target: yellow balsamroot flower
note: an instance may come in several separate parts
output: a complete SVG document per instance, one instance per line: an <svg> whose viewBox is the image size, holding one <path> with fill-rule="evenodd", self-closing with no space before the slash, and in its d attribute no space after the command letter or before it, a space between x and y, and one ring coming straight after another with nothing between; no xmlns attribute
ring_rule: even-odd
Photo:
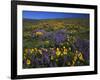
<svg viewBox="0 0 100 80"><path fill-rule="evenodd" d="M34 48L35 51L37 51L37 48Z"/></svg>
<svg viewBox="0 0 100 80"><path fill-rule="evenodd" d="M80 52L78 55L79 60L84 61L83 54Z"/></svg>
<svg viewBox="0 0 100 80"><path fill-rule="evenodd" d="M25 53L28 53L28 49L25 49Z"/></svg>
<svg viewBox="0 0 100 80"><path fill-rule="evenodd" d="M72 66L74 66L76 62L76 61L78 58L77 54L75 53L74 57L72 61Z"/></svg>
<svg viewBox="0 0 100 80"><path fill-rule="evenodd" d="M76 61L78 59L77 55L75 55L73 60Z"/></svg>
<svg viewBox="0 0 100 80"><path fill-rule="evenodd" d="M49 41L45 41L46 44L49 44Z"/></svg>
<svg viewBox="0 0 100 80"><path fill-rule="evenodd" d="M63 54L60 55L63 56Z"/></svg>
<svg viewBox="0 0 100 80"><path fill-rule="evenodd" d="M30 66L31 62L28 58L26 62L28 66L29 64Z"/></svg>
<svg viewBox="0 0 100 80"><path fill-rule="evenodd" d="M36 32L36 36L42 36L44 34L41 32Z"/></svg>
<svg viewBox="0 0 100 80"><path fill-rule="evenodd" d="M65 46L62 47L65 49Z"/></svg>
<svg viewBox="0 0 100 80"><path fill-rule="evenodd" d="M51 56L51 60L55 59L53 58L55 57Z"/></svg>
<svg viewBox="0 0 100 80"><path fill-rule="evenodd" d="M66 56L67 52L67 50L64 45L63 47L64 51L63 49L63 54L65 54Z"/></svg>
<svg viewBox="0 0 100 80"><path fill-rule="evenodd" d="M73 60L72 62L72 66L74 66L75 65L75 61Z"/></svg>
<svg viewBox="0 0 100 80"><path fill-rule="evenodd" d="M76 50L75 53L78 53L78 50Z"/></svg>
<svg viewBox="0 0 100 80"><path fill-rule="evenodd" d="M67 54L67 49L64 49L63 54L67 55L65 54Z"/></svg>
<svg viewBox="0 0 100 80"><path fill-rule="evenodd" d="M26 56L26 53L24 53L24 56Z"/></svg>
<svg viewBox="0 0 100 80"><path fill-rule="evenodd" d="M72 61L72 66L74 66L75 62L76 61Z"/></svg>
<svg viewBox="0 0 100 80"><path fill-rule="evenodd" d="M40 50L38 50L41 55L42 53L42 51Z"/></svg>
<svg viewBox="0 0 100 80"><path fill-rule="evenodd" d="M32 48L33 53L34 51L34 49Z"/></svg>
<svg viewBox="0 0 100 80"><path fill-rule="evenodd" d="M74 60L75 62L78 58L78 51L76 49L76 52L74 56Z"/></svg>
<svg viewBox="0 0 100 80"><path fill-rule="evenodd" d="M56 50L56 53L57 57L60 56L61 52L58 47Z"/></svg>
<svg viewBox="0 0 100 80"><path fill-rule="evenodd" d="M26 55L24 53L24 59L26 59Z"/></svg>
<svg viewBox="0 0 100 80"><path fill-rule="evenodd" d="M69 47L70 52L71 50L71 48Z"/></svg>
<svg viewBox="0 0 100 80"><path fill-rule="evenodd" d="M30 50L31 55L34 51L34 49L30 49Z"/></svg>

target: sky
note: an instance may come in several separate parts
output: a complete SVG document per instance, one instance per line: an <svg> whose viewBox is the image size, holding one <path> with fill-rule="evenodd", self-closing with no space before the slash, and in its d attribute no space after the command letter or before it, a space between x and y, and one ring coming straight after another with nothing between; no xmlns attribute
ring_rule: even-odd
<svg viewBox="0 0 100 80"><path fill-rule="evenodd" d="M23 18L28 19L51 19L64 18L89 18L89 14L75 13L71 13L57 12L48 12L34 11L23 11L23 15L22 13L23 17Z"/></svg>

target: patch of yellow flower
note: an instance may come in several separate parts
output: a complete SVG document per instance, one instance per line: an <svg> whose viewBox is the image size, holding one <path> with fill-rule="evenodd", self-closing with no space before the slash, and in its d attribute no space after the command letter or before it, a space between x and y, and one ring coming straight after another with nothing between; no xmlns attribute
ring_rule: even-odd
<svg viewBox="0 0 100 80"><path fill-rule="evenodd" d="M46 44L49 44L49 41L45 41Z"/></svg>
<svg viewBox="0 0 100 80"><path fill-rule="evenodd" d="M40 50L37 51L41 54L42 54L42 51Z"/></svg>
<svg viewBox="0 0 100 80"><path fill-rule="evenodd" d="M28 49L25 49L25 53L28 53Z"/></svg>
<svg viewBox="0 0 100 80"><path fill-rule="evenodd" d="M61 53L61 52L58 47L56 50L56 54L58 58L59 57Z"/></svg>
<svg viewBox="0 0 100 80"><path fill-rule="evenodd" d="M69 47L70 52L71 50L71 48Z"/></svg>
<svg viewBox="0 0 100 80"><path fill-rule="evenodd" d="M66 50L65 46L63 46L63 54L66 55L67 55L67 48Z"/></svg>
<svg viewBox="0 0 100 80"><path fill-rule="evenodd" d="M33 49L37 52L38 49L36 48Z"/></svg>
<svg viewBox="0 0 100 80"><path fill-rule="evenodd" d="M74 66L78 58L80 61L84 61L83 54L80 52L79 52L76 50L72 63L72 66Z"/></svg>
<svg viewBox="0 0 100 80"><path fill-rule="evenodd" d="M31 63L31 62L28 58L26 61L27 65L30 65Z"/></svg>
<svg viewBox="0 0 100 80"><path fill-rule="evenodd" d="M53 58L55 57L51 56L51 60L55 59Z"/></svg>
<svg viewBox="0 0 100 80"><path fill-rule="evenodd" d="M78 51L76 49L75 54L72 62L72 66L74 66L76 62L76 61L78 58Z"/></svg>
<svg viewBox="0 0 100 80"><path fill-rule="evenodd" d="M35 32L36 36L42 36L43 34L43 32L36 32L36 34Z"/></svg>
<svg viewBox="0 0 100 80"><path fill-rule="evenodd" d="M63 47L63 51L62 51L58 48L56 48L56 53L57 57L65 55L67 55L68 52L67 47L66 49L64 45Z"/></svg>
<svg viewBox="0 0 100 80"><path fill-rule="evenodd" d="M30 50L31 55L34 51L33 47L31 50L30 48Z"/></svg>
<svg viewBox="0 0 100 80"><path fill-rule="evenodd" d="M24 52L24 59L26 59L26 54Z"/></svg>
<svg viewBox="0 0 100 80"><path fill-rule="evenodd" d="M83 54L80 52L78 55L79 60L84 61Z"/></svg>
<svg viewBox="0 0 100 80"><path fill-rule="evenodd" d="M63 56L63 54L60 55Z"/></svg>

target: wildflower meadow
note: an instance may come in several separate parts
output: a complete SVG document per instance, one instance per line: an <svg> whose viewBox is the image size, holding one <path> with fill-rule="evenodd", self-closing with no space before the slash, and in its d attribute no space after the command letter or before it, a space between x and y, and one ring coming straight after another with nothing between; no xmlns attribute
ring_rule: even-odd
<svg viewBox="0 0 100 80"><path fill-rule="evenodd" d="M85 66L89 65L89 54L90 56L89 49L89 18L81 17L70 17L66 18L62 17L64 18L54 18L48 19L50 18L44 19L31 19L23 18L23 55L23 68L37 68L54 67L63 67L80 66Z"/></svg>

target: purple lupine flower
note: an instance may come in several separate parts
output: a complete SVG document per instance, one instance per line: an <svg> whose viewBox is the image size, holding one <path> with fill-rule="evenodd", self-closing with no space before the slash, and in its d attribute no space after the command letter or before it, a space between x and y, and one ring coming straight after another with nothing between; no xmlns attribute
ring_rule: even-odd
<svg viewBox="0 0 100 80"><path fill-rule="evenodd" d="M66 37L66 35L65 30L60 30L56 32L55 31L54 37L56 44L58 44L64 41L65 41Z"/></svg>

